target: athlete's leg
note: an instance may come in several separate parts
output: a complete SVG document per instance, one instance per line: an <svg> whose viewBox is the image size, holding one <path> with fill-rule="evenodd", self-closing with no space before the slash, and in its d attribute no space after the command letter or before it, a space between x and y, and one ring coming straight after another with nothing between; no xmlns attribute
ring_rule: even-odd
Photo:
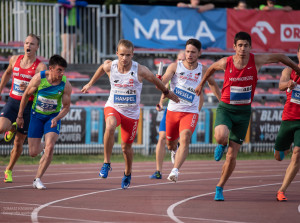
<svg viewBox="0 0 300 223"><path fill-rule="evenodd" d="M224 146L226 146L228 142L228 139L230 131L229 130L227 126L225 125L219 125L215 127L215 138L218 144L220 144Z"/></svg>
<svg viewBox="0 0 300 223"><path fill-rule="evenodd" d="M4 117L0 117L0 134L2 134L6 132L11 130L13 131L15 130L13 126L12 128L12 123L8 118Z"/></svg>
<svg viewBox="0 0 300 223"><path fill-rule="evenodd" d="M53 157L54 147L59 135L57 133L53 132L49 132L45 134L45 146L44 153L40 160L39 165L35 179L37 178L41 178L47 169L51 162ZM29 138L28 141L31 141L32 139L33 138ZM40 149L42 148L40 145Z"/></svg>
<svg viewBox="0 0 300 223"><path fill-rule="evenodd" d="M280 191L285 192L288 187L298 172L300 167L300 147L296 146L294 148L290 163L286 171L285 177L284 178L283 183L279 190Z"/></svg>
<svg viewBox="0 0 300 223"><path fill-rule="evenodd" d="M114 143L114 136L117 125L117 121L116 117L112 116L108 116L106 119L106 126L104 136L104 163L110 163L110 158L111 156Z"/></svg>
<svg viewBox="0 0 300 223"><path fill-rule="evenodd" d="M189 150L189 146L192 134L192 131L188 129L186 129L180 132L180 145L176 153L175 160L174 168L180 169L180 168L186 159L186 158L188 155ZM176 145L177 147L177 144Z"/></svg>
<svg viewBox="0 0 300 223"><path fill-rule="evenodd" d="M216 185L223 188L229 178L233 172L235 168L236 164L236 160L238 152L241 146L241 145L230 140L229 143L228 151L226 155L226 160L222 168L222 172L221 177L218 184Z"/></svg>
<svg viewBox="0 0 300 223"><path fill-rule="evenodd" d="M122 142L122 147L123 155L125 162L125 170L124 172L126 176L130 175L132 171L133 154L132 144L130 144Z"/></svg>
<svg viewBox="0 0 300 223"><path fill-rule="evenodd" d="M161 172L162 171L163 161L165 156L166 136L166 132L164 131L160 131L159 134L159 138L156 147L156 170Z"/></svg>

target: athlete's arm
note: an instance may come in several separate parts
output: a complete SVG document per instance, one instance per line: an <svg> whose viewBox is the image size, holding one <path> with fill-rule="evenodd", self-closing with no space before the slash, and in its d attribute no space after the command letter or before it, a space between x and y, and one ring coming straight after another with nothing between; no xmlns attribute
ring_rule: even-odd
<svg viewBox="0 0 300 223"><path fill-rule="evenodd" d="M283 54L266 54L262 55L255 55L255 62L257 70L258 71L261 67L262 65L270 63L276 63L280 62L290 67L294 70L295 70L298 76L300 76L300 69L296 63L291 60L291 59Z"/></svg>
<svg viewBox="0 0 300 223"><path fill-rule="evenodd" d="M23 128L24 121L23 117L23 113L26 106L31 95L35 94L34 93L38 88L40 84L41 80L41 78L40 73L36 74L35 74L29 83L29 84L24 93L21 100L19 109L18 116L16 122L17 120L17 125Z"/></svg>
<svg viewBox="0 0 300 223"><path fill-rule="evenodd" d="M199 101L200 99L198 109L200 111L202 109L204 102L204 94L200 94L200 98Z"/></svg>
<svg viewBox="0 0 300 223"><path fill-rule="evenodd" d="M279 89L280 91L284 91L288 89L288 88L292 90L293 89L295 88L297 84L292 80L290 78L292 70L291 68L285 68L282 72L282 73L279 84Z"/></svg>
<svg viewBox="0 0 300 223"><path fill-rule="evenodd" d="M139 79L140 81L144 79L145 79L154 84L155 84L158 89L162 91L165 96L166 97L178 103L179 101L179 99L173 92L169 91L163 83L163 82L158 79L147 67L140 65L138 65L138 73Z"/></svg>
<svg viewBox="0 0 300 223"><path fill-rule="evenodd" d="M10 79L12 75L13 71L13 67L17 59L17 56L12 56L10 60L9 59L9 64L6 70L2 76L0 86L0 94L1 94L3 90L6 85ZM0 101L1 99L1 95L0 96Z"/></svg>
<svg viewBox="0 0 300 223"><path fill-rule="evenodd" d="M210 76L214 74L215 71L221 70L225 71L226 67L227 59L227 57L225 57L214 63L208 68L204 74L200 83L196 88L195 91L197 96L198 94L198 97L201 93L205 83L210 77Z"/></svg>
<svg viewBox="0 0 300 223"><path fill-rule="evenodd" d="M176 71L177 67L177 63L175 62L176 63L171 63L167 68L165 74L163 76L162 81L164 85L165 83L165 86L168 82L169 84L169 82L174 75Z"/></svg>
<svg viewBox="0 0 300 223"><path fill-rule="evenodd" d="M88 89L95 83L96 83L97 80L106 73L109 75L110 73L111 62L112 62L111 60L107 60L102 64L101 64L99 68L98 68L93 76L89 82L89 83L84 86L81 90L82 93L88 93Z"/></svg>
<svg viewBox="0 0 300 223"><path fill-rule="evenodd" d="M51 128L55 127L57 126L57 122L63 118L70 110L71 98L72 87L69 81L67 81L65 86L63 95L62 96L62 106L63 106L61 110L57 116L51 120Z"/></svg>
<svg viewBox="0 0 300 223"><path fill-rule="evenodd" d="M168 100L168 99L165 98L164 94L162 94L160 98L160 100L158 104L156 106L156 110L158 111L162 111L163 110L163 106L164 102ZM165 86L165 87L169 89L169 84L168 82Z"/></svg>

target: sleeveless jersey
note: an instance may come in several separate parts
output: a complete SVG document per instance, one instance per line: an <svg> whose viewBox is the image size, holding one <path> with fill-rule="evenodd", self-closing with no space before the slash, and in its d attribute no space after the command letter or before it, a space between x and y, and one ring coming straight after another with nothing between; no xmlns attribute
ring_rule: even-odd
<svg viewBox="0 0 300 223"><path fill-rule="evenodd" d="M32 110L41 114L48 115L60 112L62 104L62 95L63 95L66 82L66 76L64 75L60 84L56 85L55 86L50 84L47 80L45 74L46 71L42 71L41 73L40 71L41 78L41 82L37 90L34 94L34 98L32 108Z"/></svg>
<svg viewBox="0 0 300 223"><path fill-rule="evenodd" d="M181 112L196 113L198 114L199 98L195 93L195 89L201 81L202 77L202 64L198 62L197 68L193 70L189 70L184 66L182 61L178 61L176 71L174 75L171 80L170 89L179 97L180 101L179 103L175 103L174 101L170 100L167 108L171 111L177 112Z"/></svg>
<svg viewBox="0 0 300 223"><path fill-rule="evenodd" d="M297 85L291 92L287 92L286 90L287 99L284 108L282 116L282 120L287 121L300 120L300 78L297 81ZM290 78L294 81L297 76L294 70L292 70L291 76Z"/></svg>
<svg viewBox="0 0 300 223"><path fill-rule="evenodd" d="M118 71L118 60L114 60L111 65L110 80L111 87L110 94L107 103L106 101L105 107L112 107L116 110L123 115L132 119L139 119L140 109L140 98L142 87L142 83L138 79L138 63L132 60L132 65L130 71L124 75Z"/></svg>
<svg viewBox="0 0 300 223"><path fill-rule="evenodd" d="M248 105L252 103L257 82L257 72L254 59L254 55L250 53L249 59L248 63L245 68L241 69L237 69L234 65L233 60L233 56L228 57L226 67L224 78L224 82L223 86L222 91L221 101L228 104L239 105Z"/></svg>
<svg viewBox="0 0 300 223"><path fill-rule="evenodd" d="M13 68L13 73L12 84L9 96L17 100L21 100L23 95L24 91L20 90L20 85L23 81L26 85L28 85L30 81L35 74L36 69L41 60L37 59L35 61L30 68L25 69L21 68L20 63L24 56L25 55L20 55L17 60ZM29 101L32 101L33 100L33 96L32 95L29 99Z"/></svg>

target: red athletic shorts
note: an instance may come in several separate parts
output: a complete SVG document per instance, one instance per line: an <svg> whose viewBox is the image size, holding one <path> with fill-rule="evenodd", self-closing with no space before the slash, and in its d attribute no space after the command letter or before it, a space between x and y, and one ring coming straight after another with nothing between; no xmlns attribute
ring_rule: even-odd
<svg viewBox="0 0 300 223"><path fill-rule="evenodd" d="M166 123L166 136L167 140L172 141L176 140L179 136L180 132L186 129L189 129L193 133L196 127L198 120L198 114L194 113L180 112L175 112L167 110Z"/></svg>
<svg viewBox="0 0 300 223"><path fill-rule="evenodd" d="M123 142L128 144L132 144L135 138L137 131L137 130L139 119L136 120L134 119L129 118L123 115L113 108L111 107L105 107L104 110L105 120L110 116L114 116L117 120L117 128L121 123L121 137Z"/></svg>

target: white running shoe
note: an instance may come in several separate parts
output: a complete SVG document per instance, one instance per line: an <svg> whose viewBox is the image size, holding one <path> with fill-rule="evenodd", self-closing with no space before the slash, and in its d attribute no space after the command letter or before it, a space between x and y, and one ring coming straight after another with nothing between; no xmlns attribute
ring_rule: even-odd
<svg viewBox="0 0 300 223"><path fill-rule="evenodd" d="M167 179L170 181L176 182L178 179L178 175L179 173L177 168L173 168Z"/></svg>
<svg viewBox="0 0 300 223"><path fill-rule="evenodd" d="M41 178L36 178L33 182L33 188L42 189L46 189L46 187L45 187L40 179Z"/></svg>

